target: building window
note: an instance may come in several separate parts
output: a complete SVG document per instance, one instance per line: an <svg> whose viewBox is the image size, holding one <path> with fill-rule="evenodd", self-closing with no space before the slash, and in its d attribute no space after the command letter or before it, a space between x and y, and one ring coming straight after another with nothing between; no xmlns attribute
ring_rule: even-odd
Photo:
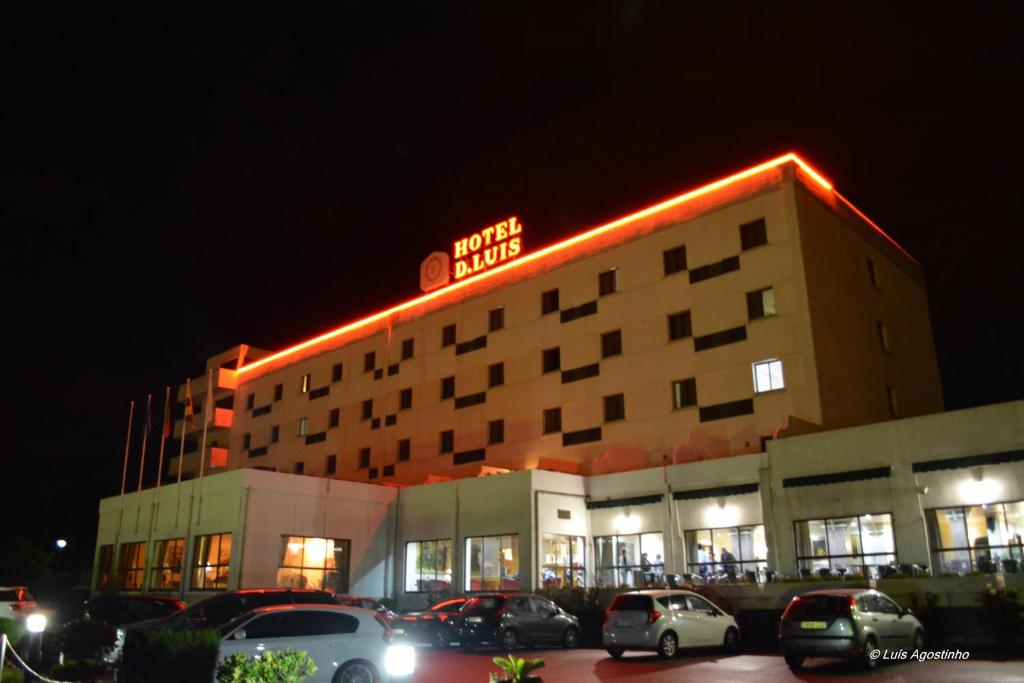
<svg viewBox="0 0 1024 683"><path fill-rule="evenodd" d="M869 514L840 518L811 520L794 522L798 568L802 576L856 576L878 578L879 572L878 567L887 567L895 565L896 559L892 519L891 514Z"/></svg>
<svg viewBox="0 0 1024 683"><path fill-rule="evenodd" d="M304 374L302 378L301 385L300 389L301 393L307 393L310 391L311 383L311 374Z"/></svg>
<svg viewBox="0 0 1024 683"><path fill-rule="evenodd" d="M298 436L307 436L308 432L309 425L307 417L299 418L298 425Z"/></svg>
<svg viewBox="0 0 1024 683"><path fill-rule="evenodd" d="M338 382L342 380L343 370L343 363L337 363L332 366L332 382Z"/></svg>
<svg viewBox="0 0 1024 683"><path fill-rule="evenodd" d="M504 385L504 363L497 363L489 366L489 378L488 387L494 387Z"/></svg>
<svg viewBox="0 0 1024 683"><path fill-rule="evenodd" d="M276 384L274 388L273 400L276 402L282 400L283 396L283 384Z"/></svg>
<svg viewBox="0 0 1024 683"><path fill-rule="evenodd" d="M367 399L362 402L362 406L361 419L364 420L371 419L373 415L373 399Z"/></svg>
<svg viewBox="0 0 1024 683"><path fill-rule="evenodd" d="M880 288L880 281L877 266L873 260L869 258L867 262L868 275L870 284L876 288Z"/></svg>
<svg viewBox="0 0 1024 683"><path fill-rule="evenodd" d="M375 352L373 351L364 354L364 373L371 372L375 370L376 364Z"/></svg>
<svg viewBox="0 0 1024 683"><path fill-rule="evenodd" d="M601 297L618 292L618 270L615 268L599 273L599 296Z"/></svg>
<svg viewBox="0 0 1024 683"><path fill-rule="evenodd" d="M416 541L406 543L406 552L405 593L434 593L450 591L453 578L453 564L452 539Z"/></svg>
<svg viewBox="0 0 1024 683"><path fill-rule="evenodd" d="M896 391L891 385L885 385L888 412L890 418L895 418L899 415Z"/></svg>
<svg viewBox="0 0 1024 683"><path fill-rule="evenodd" d="M616 356L622 354L622 341L621 330L614 330L614 331L603 333L601 337L601 350L602 358L606 358Z"/></svg>
<svg viewBox="0 0 1024 683"><path fill-rule="evenodd" d="M325 474L332 475L336 473L337 469L337 455L329 455L326 459Z"/></svg>
<svg viewBox="0 0 1024 683"><path fill-rule="evenodd" d="M556 348L547 349L542 352L542 372L546 373L558 371L560 368L560 347L554 347Z"/></svg>
<svg viewBox="0 0 1024 683"><path fill-rule="evenodd" d="M505 325L505 307L498 307L500 308L493 309L489 311L489 331L492 332L499 330L504 329Z"/></svg>
<svg viewBox="0 0 1024 683"><path fill-rule="evenodd" d="M330 410L329 415L329 428L338 427L340 423L340 408L335 408Z"/></svg>
<svg viewBox="0 0 1024 683"><path fill-rule="evenodd" d="M298 461L293 464L293 473L298 475L304 474L304 461Z"/></svg>
<svg viewBox="0 0 1024 683"><path fill-rule="evenodd" d="M748 250L758 246L767 244L766 227L765 220L763 218L744 224L740 226L741 244L742 250Z"/></svg>
<svg viewBox="0 0 1024 683"><path fill-rule="evenodd" d="M279 441L280 432L280 428L277 424L271 427L270 442L275 443Z"/></svg>
<svg viewBox="0 0 1024 683"><path fill-rule="evenodd" d="M100 545L98 556L97 568L96 572L97 578L97 590L113 590L117 587L115 586L114 565L114 544Z"/></svg>
<svg viewBox="0 0 1024 683"><path fill-rule="evenodd" d="M697 405L697 397L696 382L695 378L672 381L673 409L679 409Z"/></svg>
<svg viewBox="0 0 1024 683"><path fill-rule="evenodd" d="M118 586L119 590L136 591L142 590L144 578L147 544L143 542L121 544L119 548L118 564L117 568L118 576Z"/></svg>
<svg viewBox="0 0 1024 683"><path fill-rule="evenodd" d="M781 360L773 359L752 363L755 394L784 389L784 383L783 366Z"/></svg>
<svg viewBox="0 0 1024 683"><path fill-rule="evenodd" d="M246 450L250 449L251 445L251 433L247 433L243 435L243 449Z"/></svg>
<svg viewBox="0 0 1024 683"><path fill-rule="evenodd" d="M251 410L254 408L255 396L254 394L249 394L246 398L246 409Z"/></svg>
<svg viewBox="0 0 1024 683"><path fill-rule="evenodd" d="M561 407L556 408L545 409L543 413L544 430L543 431L544 434L557 433L561 431Z"/></svg>
<svg viewBox="0 0 1024 683"><path fill-rule="evenodd" d="M688 571L693 574L700 575L705 581L709 579L727 579L734 582L739 575L756 581L756 573L767 569L767 549L764 525L749 526L707 529L687 530L684 535L687 549Z"/></svg>
<svg viewBox="0 0 1024 683"><path fill-rule="evenodd" d="M488 445L500 444L504 442L504 419L493 420L488 422Z"/></svg>
<svg viewBox="0 0 1024 683"><path fill-rule="evenodd" d="M373 467L368 469L368 479L372 480L378 477L378 467Z"/></svg>
<svg viewBox="0 0 1024 683"><path fill-rule="evenodd" d="M541 567L541 576L540 589L561 589L582 588L586 587L585 572L585 537L543 533L542 538L542 547L543 563Z"/></svg>
<svg viewBox="0 0 1024 683"><path fill-rule="evenodd" d="M368 448L361 448L359 454L359 469L364 469L369 467L371 454L371 449L367 447Z"/></svg>
<svg viewBox="0 0 1024 683"><path fill-rule="evenodd" d="M411 443L410 439L403 439L398 441L398 446L397 461L407 461L410 459L411 447Z"/></svg>
<svg viewBox="0 0 1024 683"><path fill-rule="evenodd" d="M382 477L387 477L394 476L395 470L395 464L385 465L382 469Z"/></svg>
<svg viewBox="0 0 1024 683"><path fill-rule="evenodd" d="M442 400L454 397L455 395L455 376L452 376L441 379L441 398Z"/></svg>
<svg viewBox="0 0 1024 683"><path fill-rule="evenodd" d="M282 536L282 559L277 572L276 586L286 588L298 588L322 590L339 593L348 592L348 580L350 549L350 540L292 536Z"/></svg>
<svg viewBox="0 0 1024 683"><path fill-rule="evenodd" d="M947 573L962 574L977 572L988 574L1003 572L1007 574L1020 572L1024 554L1022 539L1024 535L1024 500L981 505L927 510L925 514L928 525L933 561L933 576Z"/></svg>
<svg viewBox="0 0 1024 683"><path fill-rule="evenodd" d="M679 272L685 271L687 267L686 249L684 244L677 247L663 252L664 274L667 276Z"/></svg>
<svg viewBox="0 0 1024 683"><path fill-rule="evenodd" d="M401 360L405 360L413 358L414 354L414 338L411 338L403 340L401 348Z"/></svg>
<svg viewBox="0 0 1024 683"><path fill-rule="evenodd" d="M399 409L400 411L412 409L413 393L412 388L405 388L400 391L399 400Z"/></svg>
<svg viewBox="0 0 1024 683"><path fill-rule="evenodd" d="M542 293L542 315L546 315L555 312L559 310L559 289L552 289Z"/></svg>
<svg viewBox="0 0 1024 683"><path fill-rule="evenodd" d="M496 536L476 537L467 538L465 542L465 592L475 592L496 590L509 591L516 591L520 589L519 570L519 543L517 534Z"/></svg>
<svg viewBox="0 0 1024 683"><path fill-rule="evenodd" d="M756 291L747 293L747 298L748 318L752 320L776 315L774 288L766 288Z"/></svg>
<svg viewBox="0 0 1024 683"><path fill-rule="evenodd" d="M891 352L892 350L887 326L881 322L876 322L876 330L878 346L883 352Z"/></svg>
<svg viewBox="0 0 1024 683"><path fill-rule="evenodd" d="M446 430L441 432L440 433L440 444L439 453L442 454L450 453L454 452L454 430Z"/></svg>
<svg viewBox="0 0 1024 683"><path fill-rule="evenodd" d="M606 423L625 419L624 394L620 394L605 396L603 400L604 406L604 420Z"/></svg>
<svg viewBox="0 0 1024 683"><path fill-rule="evenodd" d="M594 542L596 563L595 574L597 587L639 587L663 583L664 575L664 547L663 534L659 532L626 535L595 537Z"/></svg>
<svg viewBox="0 0 1024 683"><path fill-rule="evenodd" d="M228 586L229 570L232 540L231 533L198 536L194 540L194 549L192 561L192 569L191 586L192 590L226 590Z"/></svg>
<svg viewBox="0 0 1024 683"><path fill-rule="evenodd" d="M442 331L442 348L456 344L456 326L452 324L444 327Z"/></svg>
<svg viewBox="0 0 1024 683"><path fill-rule="evenodd" d="M673 341L690 337L692 333L691 314L689 310L668 315L668 335L669 341Z"/></svg>

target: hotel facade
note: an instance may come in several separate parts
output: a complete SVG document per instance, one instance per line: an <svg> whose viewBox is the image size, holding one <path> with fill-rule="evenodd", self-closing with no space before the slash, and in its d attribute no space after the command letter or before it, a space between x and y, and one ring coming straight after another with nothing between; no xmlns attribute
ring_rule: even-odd
<svg viewBox="0 0 1024 683"><path fill-rule="evenodd" d="M954 413L944 415L923 275L914 259L796 155L787 155L542 249L529 250L529 226L510 218L454 245L456 280L414 299L276 353L242 347L214 357L178 399L192 395L208 435L179 421L174 430L186 455L172 458L163 477L183 482L101 501L94 588L176 592L191 598L216 589L278 585L325 587L415 603L436 592L634 585L659 581L667 573L762 581L768 572L878 573L913 564L970 570L1019 556L1019 493L1000 483L1000 535L988 533L985 542L1005 541L1006 551L982 553L968 522L971 495L993 496L992 484L967 485L960 512L964 533L950 531L960 518L927 511L945 482L920 483L933 459L959 458L979 483L977 467L1021 478L1012 455L1024 443L1018 430L996 429L992 444L934 441ZM902 429L935 445L935 455L899 444ZM992 427L989 412L964 417ZM1021 417L1019 404L993 408Z"/></svg>

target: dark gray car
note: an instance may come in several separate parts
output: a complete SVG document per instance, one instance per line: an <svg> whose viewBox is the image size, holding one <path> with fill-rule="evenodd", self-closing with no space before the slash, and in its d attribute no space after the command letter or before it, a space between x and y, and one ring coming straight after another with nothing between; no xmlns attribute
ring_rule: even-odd
<svg viewBox="0 0 1024 683"><path fill-rule="evenodd" d="M480 645L493 645L510 652L520 645L560 645L566 648L573 648L579 646L581 631L578 618L560 608L550 600L540 596L525 594L507 594L496 593L475 596L466 603L459 612L455 625L460 643L464 651L469 651Z"/></svg>
<svg viewBox="0 0 1024 683"><path fill-rule="evenodd" d="M871 656L874 650L887 651L922 650L924 645L924 628L908 609L902 608L886 595L875 590L859 589L836 589L814 591L794 597L783 614L779 630L779 643L789 667L794 670L799 669L807 657L832 657L856 660L868 668L875 668L882 660L882 656Z"/></svg>

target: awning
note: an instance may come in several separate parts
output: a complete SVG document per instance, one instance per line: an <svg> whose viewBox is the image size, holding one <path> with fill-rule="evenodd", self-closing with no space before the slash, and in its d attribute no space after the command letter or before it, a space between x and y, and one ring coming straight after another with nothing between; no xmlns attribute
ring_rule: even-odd
<svg viewBox="0 0 1024 683"><path fill-rule="evenodd" d="M1009 463L1024 460L1024 450L1016 450L955 458L924 461L913 463L912 471L916 473L953 469L966 468Z"/></svg>
<svg viewBox="0 0 1024 683"><path fill-rule="evenodd" d="M623 507L640 505L661 503L664 497L662 494L656 495L638 496L634 497L599 501L587 500L586 505L587 509L597 509Z"/></svg>
<svg viewBox="0 0 1024 683"><path fill-rule="evenodd" d="M677 491L673 493L673 499L678 500L691 500L707 498L718 498L759 492L759 483L751 483L749 484L744 484L709 488L685 491Z"/></svg>
<svg viewBox="0 0 1024 683"><path fill-rule="evenodd" d="M892 471L892 466L863 469L800 477L783 478L783 488L843 483L881 478L890 478Z"/></svg>

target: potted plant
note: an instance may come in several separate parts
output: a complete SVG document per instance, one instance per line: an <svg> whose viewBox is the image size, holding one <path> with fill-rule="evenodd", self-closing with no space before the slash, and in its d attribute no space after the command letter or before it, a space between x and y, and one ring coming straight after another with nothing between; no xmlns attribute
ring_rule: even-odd
<svg viewBox="0 0 1024 683"><path fill-rule="evenodd" d="M527 660L523 658L517 658L511 654L506 657L494 657L493 661L502 670L502 674L490 673L490 683L542 683L542 679L529 673L544 666L544 659Z"/></svg>

